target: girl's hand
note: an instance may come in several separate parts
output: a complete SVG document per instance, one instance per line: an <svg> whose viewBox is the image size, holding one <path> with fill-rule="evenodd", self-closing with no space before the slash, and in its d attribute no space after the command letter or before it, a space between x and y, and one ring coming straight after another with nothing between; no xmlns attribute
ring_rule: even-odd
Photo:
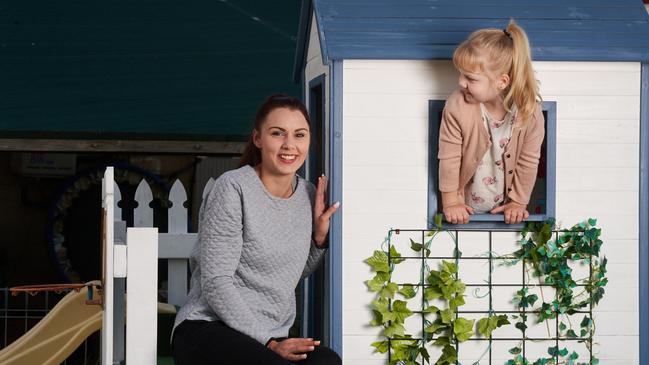
<svg viewBox="0 0 649 365"><path fill-rule="evenodd" d="M314 231L313 236L315 243L318 247L324 247L329 229L331 216L336 212L341 203L337 202L325 210L325 198L327 187L327 179L324 175L319 177L317 187L314 207L313 212Z"/></svg>
<svg viewBox="0 0 649 365"><path fill-rule="evenodd" d="M315 346L319 345L321 341L315 341L311 338L289 338L279 342L273 340L268 344L268 348L275 352L283 358L289 361L295 362L303 360L307 358L307 353L314 351Z"/></svg>
<svg viewBox="0 0 649 365"><path fill-rule="evenodd" d="M473 209L469 206L463 203L453 205L443 208L443 210L446 221L453 224L465 224L469 222L469 216L474 213Z"/></svg>
<svg viewBox="0 0 649 365"><path fill-rule="evenodd" d="M504 212L504 217L505 223L509 224L513 224L520 223L525 220L529 217L529 213L526 209L526 205L524 205L511 201L508 203L495 208L490 211L491 214L496 214Z"/></svg>

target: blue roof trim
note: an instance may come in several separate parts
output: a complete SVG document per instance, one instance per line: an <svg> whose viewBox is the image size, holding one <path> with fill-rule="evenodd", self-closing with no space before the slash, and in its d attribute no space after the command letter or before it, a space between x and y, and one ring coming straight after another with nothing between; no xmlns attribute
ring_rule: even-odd
<svg viewBox="0 0 649 365"><path fill-rule="evenodd" d="M297 47L294 61L293 76L293 82L297 84L303 82L303 69L306 63L306 57L309 37L310 21L312 17L308 16L312 13L311 0L303 0L301 4L300 16L297 37Z"/></svg>
<svg viewBox="0 0 649 365"><path fill-rule="evenodd" d="M503 28L512 17L527 31L533 48L534 60L556 61L649 61L649 15L640 0L603 0L579 1L546 0L541 5L537 1L525 0L438 0L434 2L423 0L314 0L313 8L318 24L324 64L336 59L450 59L456 46L474 30L490 27Z"/></svg>
<svg viewBox="0 0 649 365"><path fill-rule="evenodd" d="M315 11L316 24L319 36L322 60L323 64L330 64L329 58L327 38L326 37L323 26L324 22L320 13ZM321 1L322 0L313 0L315 4L315 8L317 9Z"/></svg>

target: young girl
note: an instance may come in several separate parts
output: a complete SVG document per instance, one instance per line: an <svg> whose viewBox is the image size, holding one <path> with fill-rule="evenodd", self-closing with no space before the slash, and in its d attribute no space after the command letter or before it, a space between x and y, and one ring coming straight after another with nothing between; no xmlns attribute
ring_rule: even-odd
<svg viewBox="0 0 649 365"><path fill-rule="evenodd" d="M326 179L321 177L316 191L313 185L296 174L306 159L310 140L309 118L305 107L298 99L279 94L268 98L257 112L254 128L239 168L225 173L217 179L201 210L197 245L189 258L192 271L191 288L187 301L177 314L172 343L173 354L176 365L254 365L288 365L295 363L306 365L340 365L341 361L337 354L313 339L303 338L286 338L295 318L295 289L299 281L315 269L325 250L330 218L337 208L337 203L325 210Z"/></svg>
<svg viewBox="0 0 649 365"><path fill-rule="evenodd" d="M511 20L506 29L484 29L474 32L456 49L452 60L459 73L459 88L448 99L443 112L439 141L439 182L445 219L452 224L468 224L470 214L479 213L504 214L504 221L511 224L520 222L528 218L527 205L535 183L541 147L544 136L544 120L541 111L539 89L532 67L530 48L526 33Z"/></svg>

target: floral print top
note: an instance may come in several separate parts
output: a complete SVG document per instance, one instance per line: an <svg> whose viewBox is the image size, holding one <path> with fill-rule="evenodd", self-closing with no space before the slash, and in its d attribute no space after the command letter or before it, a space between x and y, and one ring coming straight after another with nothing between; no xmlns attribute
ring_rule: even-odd
<svg viewBox="0 0 649 365"><path fill-rule="evenodd" d="M495 121L488 113L485 106L481 102L480 106L485 127L489 131L491 138L491 147L484 155L474 175L465 188L465 198L466 204L473 208L475 214L487 213L494 208L502 204L504 199L504 190L505 178L503 160L503 156L504 150L511 137L513 124L515 120L516 109L512 108L501 121Z"/></svg>

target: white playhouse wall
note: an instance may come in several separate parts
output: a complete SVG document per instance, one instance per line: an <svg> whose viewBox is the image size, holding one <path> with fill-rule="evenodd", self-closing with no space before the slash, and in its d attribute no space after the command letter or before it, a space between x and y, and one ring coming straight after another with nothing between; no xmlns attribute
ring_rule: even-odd
<svg viewBox="0 0 649 365"><path fill-rule="evenodd" d="M346 60L343 64L343 277L343 341L344 363L358 365L385 364L387 356L373 353L370 343L377 340L378 328L368 326L371 316L369 305L375 294L367 291L364 281L372 276L364 261L381 243L390 228L426 228L428 159L437 157L428 155L428 102L432 99L445 99L457 86L457 74L450 61ZM566 227L590 217L596 218L603 231L603 252L609 259L609 282L604 299L596 310L596 354L607 365L638 364L639 352L638 307L638 212L640 73L639 63L534 62L543 98L557 103L557 175L556 195L557 219ZM316 51L307 66L307 74L313 73ZM541 344L540 357L549 344ZM512 297L505 295L499 299L506 302ZM486 280L485 272L476 276ZM477 248L475 255L487 249ZM504 352L515 344L506 344ZM471 254L465 245L464 254Z"/></svg>

